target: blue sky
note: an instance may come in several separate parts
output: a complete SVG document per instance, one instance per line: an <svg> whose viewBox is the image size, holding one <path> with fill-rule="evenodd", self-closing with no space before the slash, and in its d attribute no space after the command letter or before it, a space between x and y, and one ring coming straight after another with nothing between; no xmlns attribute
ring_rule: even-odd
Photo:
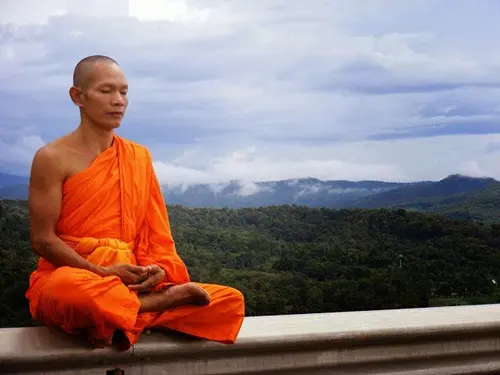
<svg viewBox="0 0 500 375"><path fill-rule="evenodd" d="M2 0L0 7L0 170L26 175L35 149L78 126L78 113L67 95L75 62L90 54L107 54L121 62L130 84L130 108L118 133L150 147L160 181L167 184L224 182L234 179L253 181L306 177L325 179L376 179L396 181L436 180L453 173L500 178L500 50L497 46L500 38L500 2L492 0L305 0L93 0L84 2L71 0Z"/></svg>

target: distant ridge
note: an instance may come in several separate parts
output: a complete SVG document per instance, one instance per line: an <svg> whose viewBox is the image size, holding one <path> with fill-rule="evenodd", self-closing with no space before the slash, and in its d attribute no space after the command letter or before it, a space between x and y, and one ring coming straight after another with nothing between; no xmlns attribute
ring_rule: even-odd
<svg viewBox="0 0 500 375"><path fill-rule="evenodd" d="M27 184L29 183L29 178L25 176L23 176L8 174L0 172L0 188L6 186L18 185Z"/></svg>
<svg viewBox="0 0 500 375"><path fill-rule="evenodd" d="M454 174L436 182L422 182L416 183L410 186L406 186L360 199L353 203L354 207L372 208L398 206L404 204L410 204L417 201L434 198L443 198L457 194L477 192L492 184L500 184L499 182L492 178L479 178Z"/></svg>
<svg viewBox="0 0 500 375"><path fill-rule="evenodd" d="M454 218L493 221L500 220L500 209L498 204L500 197L500 182L490 177L474 177L457 174L452 174L438 181L398 182L390 182L371 180L352 181L344 180L321 180L309 177L305 178L258 182L249 182L233 180L226 183L210 184L191 184L163 185L162 188L167 204L176 204L190 207L237 208L279 205L300 205L312 207L343 208L400 208L428 212L441 213ZM27 199L28 189L28 178L0 173L0 199Z"/></svg>

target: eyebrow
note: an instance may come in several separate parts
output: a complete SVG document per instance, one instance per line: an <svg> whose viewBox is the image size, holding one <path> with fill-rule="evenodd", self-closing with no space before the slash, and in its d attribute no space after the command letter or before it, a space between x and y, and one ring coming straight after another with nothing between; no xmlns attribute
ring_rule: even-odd
<svg viewBox="0 0 500 375"><path fill-rule="evenodd" d="M116 87L128 89L129 88L128 84L121 85L117 85L113 83L109 82L104 82L97 86L100 87L108 87L106 86L112 87Z"/></svg>

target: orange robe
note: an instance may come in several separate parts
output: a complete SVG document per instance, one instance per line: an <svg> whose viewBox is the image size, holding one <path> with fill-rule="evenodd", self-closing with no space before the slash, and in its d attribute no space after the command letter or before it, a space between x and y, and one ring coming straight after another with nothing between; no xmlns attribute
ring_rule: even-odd
<svg viewBox="0 0 500 375"><path fill-rule="evenodd" d="M61 215L57 225L57 234L77 252L91 262L104 266L119 263L125 263L142 265L156 264L165 270L165 280L153 290L158 290L173 284L181 284L191 281L187 268L177 253L171 233L167 211L159 183L154 172L150 153L146 148L115 135L112 146L98 156L89 167L66 180L63 187L63 201ZM163 327L202 338L229 344L234 343L241 327L244 316L244 299L239 291L230 287L198 283L211 295L211 303L206 306L184 306L158 313L138 313L140 303L136 292L130 290L117 276L103 277L86 270L67 267L56 267L41 257L37 268L31 275L29 288L26 294L33 318L46 326L58 326L67 332L76 334L86 332L91 340L110 343L116 330L123 331L128 339L127 348L135 343L143 330L150 327Z"/></svg>

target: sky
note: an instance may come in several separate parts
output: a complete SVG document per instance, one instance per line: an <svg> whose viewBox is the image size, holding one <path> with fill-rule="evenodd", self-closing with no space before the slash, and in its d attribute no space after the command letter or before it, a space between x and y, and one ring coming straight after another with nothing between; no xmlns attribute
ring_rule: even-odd
<svg viewBox="0 0 500 375"><path fill-rule="evenodd" d="M438 180L455 173L500 179L500 23L500 2L493 0L153 0L1 0L0 5L0 171L27 175L34 152L43 145L73 130L79 123L78 111L68 96L74 65L85 56L103 53L120 62L130 84L128 111L117 134L147 146L153 154L155 170L162 184L224 183L230 180L261 181L302 178L401 181Z"/></svg>

